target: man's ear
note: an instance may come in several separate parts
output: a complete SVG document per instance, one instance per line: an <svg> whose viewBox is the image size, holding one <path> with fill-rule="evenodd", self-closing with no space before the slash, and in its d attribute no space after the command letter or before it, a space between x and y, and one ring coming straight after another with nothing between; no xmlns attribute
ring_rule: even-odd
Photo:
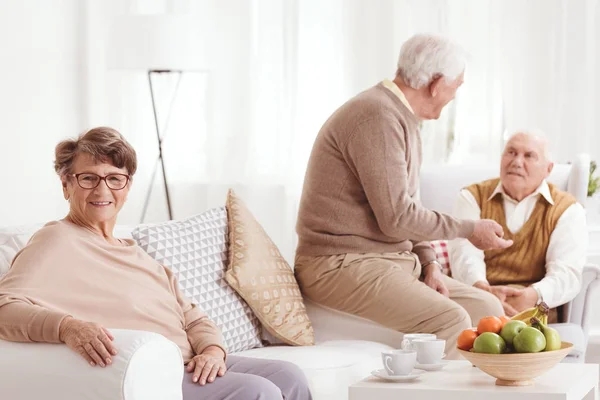
<svg viewBox="0 0 600 400"><path fill-rule="evenodd" d="M440 92L444 77L441 75L436 75L432 80L429 86L430 95L435 98L439 93Z"/></svg>
<svg viewBox="0 0 600 400"><path fill-rule="evenodd" d="M547 176L545 177L548 177L551 173L553 169L554 165L554 163L552 162L548 162L547 171Z"/></svg>

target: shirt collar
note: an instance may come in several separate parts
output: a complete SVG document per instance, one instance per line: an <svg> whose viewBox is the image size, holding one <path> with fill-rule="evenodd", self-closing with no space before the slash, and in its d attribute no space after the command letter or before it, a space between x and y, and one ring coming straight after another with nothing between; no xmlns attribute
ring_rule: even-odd
<svg viewBox="0 0 600 400"><path fill-rule="evenodd" d="M404 94L398 86L392 81L388 79L384 79L382 82L383 86L385 87L398 97L403 104L407 107L410 112L414 115L414 112Z"/></svg>
<svg viewBox="0 0 600 400"><path fill-rule="evenodd" d="M539 195L538 194L543 196L549 204L554 205L554 201L551 195L550 191L549 186L546 180L543 180L542 182L534 192L524 199L531 197ZM504 191L501 180L496 187L494 191L488 199L490 200L499 194L515 202L517 201L513 199Z"/></svg>

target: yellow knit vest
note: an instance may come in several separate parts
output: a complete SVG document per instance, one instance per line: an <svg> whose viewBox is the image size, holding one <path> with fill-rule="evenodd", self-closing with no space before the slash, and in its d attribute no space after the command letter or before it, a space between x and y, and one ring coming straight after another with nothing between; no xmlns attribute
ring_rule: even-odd
<svg viewBox="0 0 600 400"><path fill-rule="evenodd" d="M546 253L552 233L562 213L577 201L571 194L561 191L553 185L549 184L550 193L555 205L548 203L544 197L540 195L537 203L530 217L519 231L515 233L511 233L506 224L502 195L498 194L490 199L500 180L496 178L466 187L474 197L481 210L480 218L494 220L502 225L504 232L504 238L513 240L513 245L505 250L485 250L486 277L489 283L493 285L517 284L526 286L539 281L544 277L546 272L545 263Z"/></svg>

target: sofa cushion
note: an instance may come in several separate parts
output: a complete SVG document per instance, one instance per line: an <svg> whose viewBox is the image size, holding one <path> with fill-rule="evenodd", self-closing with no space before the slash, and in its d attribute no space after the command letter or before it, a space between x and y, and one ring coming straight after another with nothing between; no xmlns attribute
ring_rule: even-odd
<svg viewBox="0 0 600 400"><path fill-rule="evenodd" d="M21 236L4 236L0 234L0 278L4 276L8 271L13 259L19 250L19 249L23 247L22 242L27 241Z"/></svg>
<svg viewBox="0 0 600 400"><path fill-rule="evenodd" d="M44 224L33 224L31 225L26 225L3 228L0 229L0 277L6 274L16 253L26 245L33 233L40 229Z"/></svg>
<svg viewBox="0 0 600 400"><path fill-rule="evenodd" d="M437 260L441 265L443 270L443 273L451 277L451 272L449 255L449 251L448 242L445 240L437 240L429 242L432 248L433 248L436 254Z"/></svg>
<svg viewBox="0 0 600 400"><path fill-rule="evenodd" d="M236 354L240 356L267 359L274 359L292 362L300 367L307 377L314 400L320 399L337 400L347 399L347 387L369 375L371 371L381 367L381 352L391 350L390 346L374 342L357 340L335 340L308 347L272 346L250 350Z"/></svg>
<svg viewBox="0 0 600 400"><path fill-rule="evenodd" d="M277 247L241 200L231 189L228 194L227 204L230 240L229 255L229 263L226 274L227 281L250 305L265 329L276 338L290 345L314 345L314 332L305 308L303 299L292 269L280 253Z"/></svg>
<svg viewBox="0 0 600 400"><path fill-rule="evenodd" d="M170 268L177 277L183 293L208 314L209 318L221 329L226 347L231 353L263 345L260 338L260 323L248 305L228 284L224 278L227 255L228 233L226 208L222 207L209 210L196 216L180 221L171 221L155 225L147 225L136 228L132 233L133 237L148 254L160 263Z"/></svg>

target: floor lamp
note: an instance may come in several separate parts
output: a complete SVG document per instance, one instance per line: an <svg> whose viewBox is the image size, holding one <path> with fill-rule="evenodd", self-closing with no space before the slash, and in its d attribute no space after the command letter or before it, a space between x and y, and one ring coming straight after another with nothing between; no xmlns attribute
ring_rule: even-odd
<svg viewBox="0 0 600 400"><path fill-rule="evenodd" d="M155 74L178 74L178 76L174 98L175 99L181 79L182 70L148 70L148 80L150 91L154 119L159 153L157 163L156 161L150 181L150 185L146 195L140 222L143 222L145 218L151 197L153 184L155 180L158 167L160 163L162 173L169 220L173 220L173 215L167 178L166 169L163 156L163 148L162 146L164 138L161 134L159 124L153 85L152 76Z"/></svg>
<svg viewBox="0 0 600 400"><path fill-rule="evenodd" d="M140 220L143 224L150 203L153 187L159 167L162 173L166 204L169 219L173 219L173 211L163 150L164 132L161 131L157 107L157 95L154 85L153 77L168 75L173 75L177 76L174 92L167 115L167 122L171 112L171 108L175 101L183 74L187 72L208 72L202 61L202 49L197 40L200 36L196 29L197 25L189 15L170 15L131 15L119 17L112 24L108 50L108 63L109 69L118 70L133 70L147 73L154 121L155 133L158 149L158 156L153 169L149 186L147 190Z"/></svg>

